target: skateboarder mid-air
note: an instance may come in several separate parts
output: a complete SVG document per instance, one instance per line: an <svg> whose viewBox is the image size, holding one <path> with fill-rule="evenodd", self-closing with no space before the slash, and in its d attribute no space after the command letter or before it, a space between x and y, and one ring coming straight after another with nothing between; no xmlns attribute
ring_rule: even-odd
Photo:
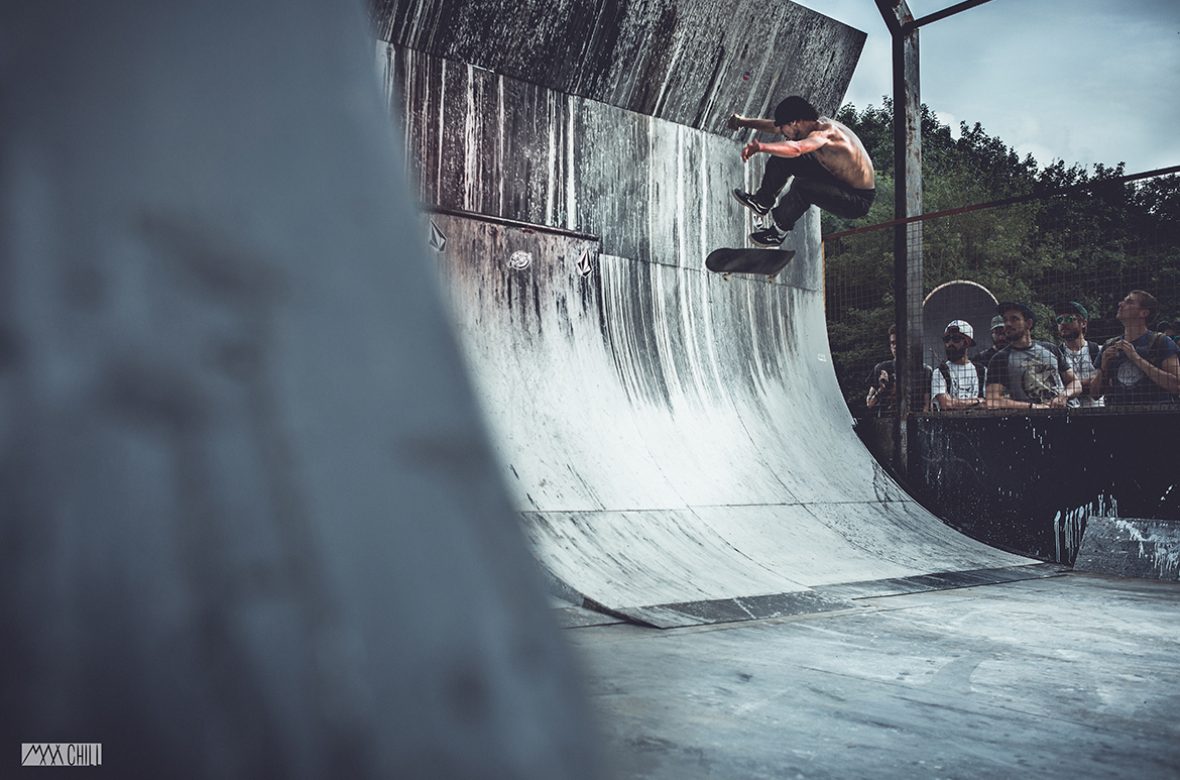
<svg viewBox="0 0 1180 780"><path fill-rule="evenodd" d="M802 97L790 96L776 106L773 119L748 118L735 114L727 121L730 129L747 128L783 135L787 140L767 143L753 140L740 152L744 162L757 153L770 154L759 188L752 194L739 189L733 190L734 197L758 216L772 215L770 226L749 235L754 244L766 247L779 247L795 223L813 204L843 218L858 218L867 214L875 196L875 173L873 164L859 138L842 123L819 115L816 109ZM779 195L791 176L796 177L780 200Z"/></svg>

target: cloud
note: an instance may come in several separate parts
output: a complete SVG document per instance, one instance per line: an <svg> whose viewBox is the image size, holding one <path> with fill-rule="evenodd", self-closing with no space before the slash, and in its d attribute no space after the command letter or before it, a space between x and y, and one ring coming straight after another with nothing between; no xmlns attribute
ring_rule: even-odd
<svg viewBox="0 0 1180 780"><path fill-rule="evenodd" d="M1172 131L1180 125L1180 102L1170 99L1180 73L1180 4L1171 0L1125 0L1117 6L1103 0L1071 0L1067 14L1058 0L1023 0L1019 3L988 3L924 27L920 34L922 99L949 124L947 117L978 123L1022 154L1032 153L1042 166L1057 158L1073 163L1113 165L1125 159L1129 173L1180 164L1180 135ZM802 4L869 34L845 100L859 107L881 104L882 96L892 94L890 39L876 6L866 0L805 0ZM942 0L908 0L916 17L946 7Z"/></svg>

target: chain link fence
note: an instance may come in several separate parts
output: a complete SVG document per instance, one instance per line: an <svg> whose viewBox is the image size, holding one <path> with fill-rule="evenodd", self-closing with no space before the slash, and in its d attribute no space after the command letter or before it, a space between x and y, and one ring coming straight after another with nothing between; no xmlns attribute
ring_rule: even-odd
<svg viewBox="0 0 1180 780"><path fill-rule="evenodd" d="M1111 176L1064 190L945 210L914 219L907 227L912 289L915 325L922 334L924 371L923 406L926 413L1012 414L1027 411L1098 414L1180 409L1180 350L1174 339L1180 320L1180 176L1172 168L1129 176ZM895 325L894 222L830 233L825 242L827 319L832 352L843 395L855 417L890 415L896 411L896 385L890 348L890 328Z"/></svg>

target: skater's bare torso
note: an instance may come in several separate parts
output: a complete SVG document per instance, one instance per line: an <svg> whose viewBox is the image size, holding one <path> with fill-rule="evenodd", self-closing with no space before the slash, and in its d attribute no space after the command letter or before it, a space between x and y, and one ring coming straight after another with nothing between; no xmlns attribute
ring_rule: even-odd
<svg viewBox="0 0 1180 780"><path fill-rule="evenodd" d="M873 163L859 138L845 125L831 118L821 117L816 120L799 120L783 125L775 125L769 120L751 120L734 116L740 125L783 135L788 140L766 143L755 140L746 145L742 152L742 160L748 160L753 154L761 152L784 157L797 157L811 153L835 178L855 189L866 190L875 188L875 176Z"/></svg>

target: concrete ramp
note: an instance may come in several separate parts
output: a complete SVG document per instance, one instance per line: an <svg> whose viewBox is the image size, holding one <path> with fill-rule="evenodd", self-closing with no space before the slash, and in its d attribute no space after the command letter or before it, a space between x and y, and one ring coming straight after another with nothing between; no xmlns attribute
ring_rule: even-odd
<svg viewBox="0 0 1180 780"><path fill-rule="evenodd" d="M556 588L574 604L655 625L680 625L839 608L858 596L1030 575L1029 560L997 552L958 535L909 499L877 466L855 436L834 375L826 336L818 213L803 219L791 244L798 254L773 285L761 279L709 276L703 260L716 247L745 245L750 216L728 194L735 185L753 190L764 163L739 159L748 135L725 129L730 112L766 116L782 96L804 94L824 113L837 109L865 35L791 2L670 0L623 4L608 14L592 3L527 0L510 16L486 0L409 1L379 5L377 59L422 202L431 207L433 240L467 354L526 533Z"/></svg>
<svg viewBox="0 0 1180 780"><path fill-rule="evenodd" d="M656 626L688 625L844 608L852 598L1042 575L1055 569L987 547L952 530L909 498L881 469L857 440L836 382L826 337L816 214L810 214L796 239L797 255L779 281L713 275L704 270L705 237L685 238L678 266L602 254L594 236L436 212L431 230L446 241L436 255L509 483L535 553L559 590L577 604Z"/></svg>

